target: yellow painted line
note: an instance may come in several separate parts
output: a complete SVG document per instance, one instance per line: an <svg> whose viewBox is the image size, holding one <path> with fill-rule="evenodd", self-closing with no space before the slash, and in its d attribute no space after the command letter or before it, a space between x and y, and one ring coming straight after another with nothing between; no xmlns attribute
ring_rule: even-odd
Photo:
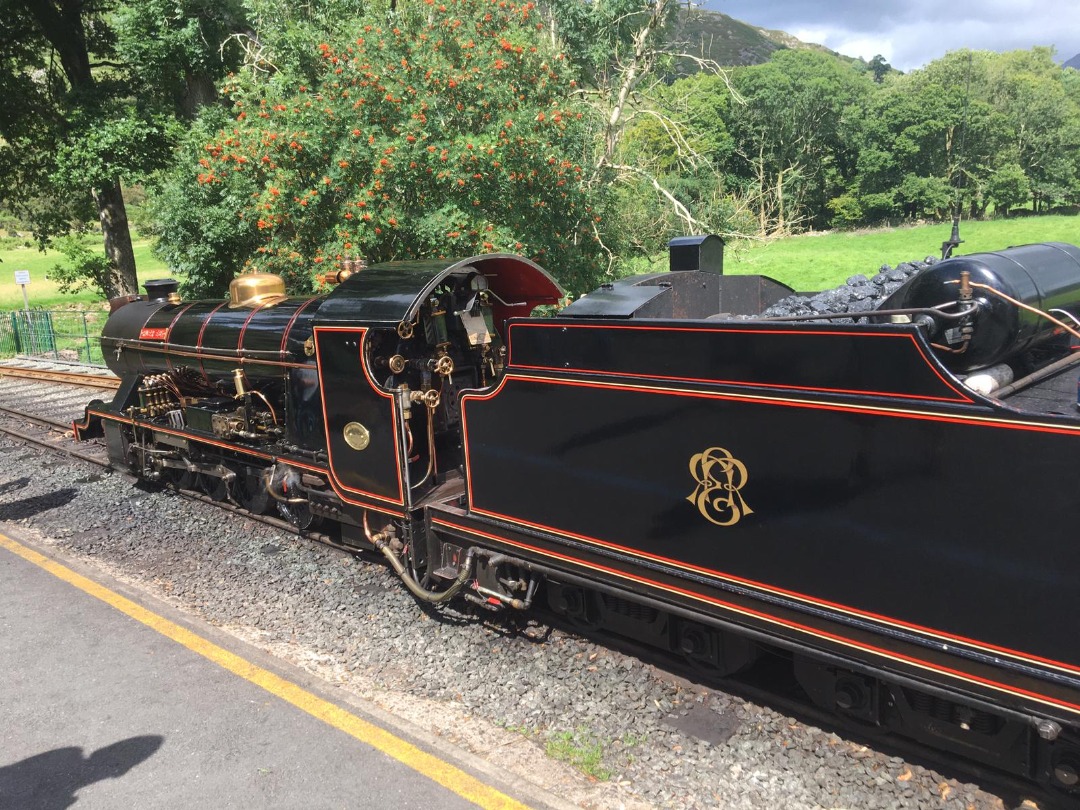
<svg viewBox="0 0 1080 810"><path fill-rule="evenodd" d="M215 644L0 533L0 545L15 554L229 671L320 720L391 757L481 808L496 810L527 810L527 806L493 788L458 768L284 679Z"/></svg>

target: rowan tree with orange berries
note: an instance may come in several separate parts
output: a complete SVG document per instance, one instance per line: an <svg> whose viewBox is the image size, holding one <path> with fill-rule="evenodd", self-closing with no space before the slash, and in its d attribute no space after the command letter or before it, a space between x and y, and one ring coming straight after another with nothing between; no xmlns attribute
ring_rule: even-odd
<svg viewBox="0 0 1080 810"><path fill-rule="evenodd" d="M603 212L603 187L585 182L591 137L583 110L571 102L574 80L565 58L552 48L533 3L502 0L420 0L392 17L393 23L362 20L349 37L316 46L320 67L314 82L292 84L282 75L269 82L239 75L224 88L232 108L207 139L188 147L188 156L168 181L186 192L160 195L161 252L174 268L188 273L190 292L219 292L242 264L282 274L294 290L309 288L316 275L345 258L362 258L371 263L410 258L453 257L503 251L532 256L575 292L593 288L606 268L595 227Z"/></svg>

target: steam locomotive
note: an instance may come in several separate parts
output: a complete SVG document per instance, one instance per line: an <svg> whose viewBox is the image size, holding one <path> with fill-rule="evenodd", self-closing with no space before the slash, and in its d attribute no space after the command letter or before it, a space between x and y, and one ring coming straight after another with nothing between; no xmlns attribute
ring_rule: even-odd
<svg viewBox="0 0 1080 810"><path fill-rule="evenodd" d="M564 293L549 274L527 258L496 253L459 260L342 266L328 295L288 298L278 277L250 273L234 280L228 301L181 301L173 281L150 282L145 298L118 302L101 335L104 354L122 383L112 402L92 401L75 435L104 434L111 459L147 479L196 488L255 512L276 510L300 529L331 520L345 546L378 549L417 598L436 603L459 597L495 609L527 609L537 601L568 619L677 654L719 676L738 674L765 657L784 662L809 702L874 732L895 734L1036 785L1068 802L1080 798L1080 546L1074 533L1080 525L1080 423L1076 395L1080 318L1080 247L1055 242L952 258L925 268L871 312L764 320L761 311L794 291L766 277L723 275L723 242L710 235L673 240L670 270L608 284L548 317L529 317L539 307L556 307Z"/></svg>

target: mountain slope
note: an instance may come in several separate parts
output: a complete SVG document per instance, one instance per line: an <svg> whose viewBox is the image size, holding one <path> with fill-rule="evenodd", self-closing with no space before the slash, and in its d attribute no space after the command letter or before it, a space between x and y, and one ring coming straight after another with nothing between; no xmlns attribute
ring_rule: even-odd
<svg viewBox="0 0 1080 810"><path fill-rule="evenodd" d="M744 23L721 13L702 10L681 11L673 36L685 52L712 60L725 67L758 64L768 61L772 54L783 46L779 42L765 34L763 30Z"/></svg>
<svg viewBox="0 0 1080 810"><path fill-rule="evenodd" d="M863 61L840 55L820 45L804 42L785 32L759 28L740 21L719 12L700 9L680 12L673 38L683 52L713 60L723 67L731 67L760 64L769 60L774 51L784 48L798 49L803 48L829 53L847 62L858 63ZM682 72L694 72L687 65Z"/></svg>

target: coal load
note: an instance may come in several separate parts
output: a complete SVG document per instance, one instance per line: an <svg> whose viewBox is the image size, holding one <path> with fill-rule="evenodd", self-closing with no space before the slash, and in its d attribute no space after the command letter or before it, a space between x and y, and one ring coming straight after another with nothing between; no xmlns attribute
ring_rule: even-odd
<svg viewBox="0 0 1080 810"><path fill-rule="evenodd" d="M881 303L913 276L939 260L929 256L925 260L900 263L894 268L884 264L872 279L860 273L847 279L845 283L835 288L815 293L799 293L782 299L764 311L761 318L821 315L837 315L863 313L877 309ZM855 323L855 318L830 319L830 323Z"/></svg>

